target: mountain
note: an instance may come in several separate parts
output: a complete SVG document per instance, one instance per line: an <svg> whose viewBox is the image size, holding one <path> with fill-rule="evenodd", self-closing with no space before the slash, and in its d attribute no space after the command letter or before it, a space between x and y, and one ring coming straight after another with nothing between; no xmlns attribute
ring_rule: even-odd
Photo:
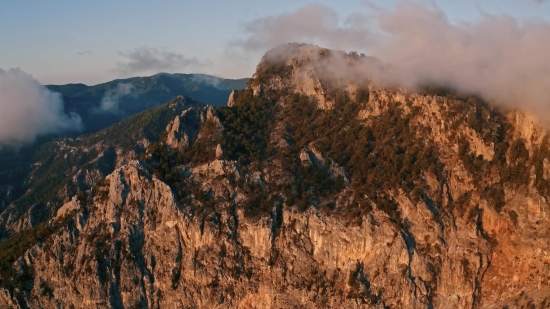
<svg viewBox="0 0 550 309"><path fill-rule="evenodd" d="M83 121L85 133L93 133L112 125L140 112L160 105L180 95L185 96L193 100L216 106L225 105L232 90L245 89L248 79L229 80L203 74L170 74L163 73L148 77L137 77L117 80L94 86L87 86L82 84L52 85L47 86L50 90L61 94L65 104L65 112L79 114ZM25 145L18 149L0 148L0 212L6 205L19 197L30 188L24 178L29 178L35 162L41 160L38 147L54 149L49 142L56 136L43 136L31 145Z"/></svg>
<svg viewBox="0 0 550 309"><path fill-rule="evenodd" d="M90 189L95 182L111 173L116 168L128 163L135 157L144 152L150 143L157 142L165 128L170 122L186 108L199 107L210 110L203 104L182 96L178 96L167 103L134 115L116 124L95 133L88 134L73 138L61 138L43 143L32 158L33 163L24 182L25 188L19 197L15 192L15 188L11 187L11 199L8 206L5 202L0 215L0 239L4 238L6 233L33 228L43 221L50 218L60 206L76 194Z"/></svg>
<svg viewBox="0 0 550 309"><path fill-rule="evenodd" d="M86 132L93 132L106 127L136 113L159 105L177 96L182 95L203 103L218 106L226 104L228 97L232 90L245 89L248 79L224 79L213 76L200 74L173 74L162 73L147 77L136 77L124 79L119 79L93 86L87 86L83 84L53 85L47 85L48 89L61 94L65 103L65 112L75 112L82 117Z"/></svg>
<svg viewBox="0 0 550 309"><path fill-rule="evenodd" d="M204 106L182 97L92 135L54 141L37 163L29 194L38 191L53 172L47 167L57 163L60 176L45 183L61 181L49 194L30 202L14 201L1 213L4 241L0 246L0 300L9 307L152 308L546 308L550 287L548 203L550 196L550 145L548 132L526 112L504 110L474 97L435 87L419 91L384 87L356 69L381 65L376 59L299 44L278 47L265 55L246 89L231 93L227 107Z"/></svg>

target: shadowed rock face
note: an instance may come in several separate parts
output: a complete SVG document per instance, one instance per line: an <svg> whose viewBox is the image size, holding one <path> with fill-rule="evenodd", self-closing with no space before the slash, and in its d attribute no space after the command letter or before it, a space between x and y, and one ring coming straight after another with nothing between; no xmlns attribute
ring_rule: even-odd
<svg viewBox="0 0 550 309"><path fill-rule="evenodd" d="M137 308L490 308L529 306L545 307L549 302L548 215L548 143L545 130L525 113L496 111L481 103L454 97L387 89L361 79L340 76L336 82L315 71L325 65L312 56L325 56L326 50L305 46L292 46L292 58L264 59L246 92L234 92L230 109L190 107L178 112L166 128L159 143L138 160L129 159L93 187L85 197L73 198L47 223L56 230L27 250L13 265L23 282L0 290L0 301L12 307ZM258 124L258 133L241 142L256 141L266 151L252 152L248 161L244 159L245 148L233 133L251 124ZM270 104L265 127L249 119L265 119L249 111L259 98Z"/></svg>
<svg viewBox="0 0 550 309"><path fill-rule="evenodd" d="M0 211L4 209L6 206L6 205L10 203L12 199L12 193L14 189L13 186L3 186L1 187L0 188Z"/></svg>

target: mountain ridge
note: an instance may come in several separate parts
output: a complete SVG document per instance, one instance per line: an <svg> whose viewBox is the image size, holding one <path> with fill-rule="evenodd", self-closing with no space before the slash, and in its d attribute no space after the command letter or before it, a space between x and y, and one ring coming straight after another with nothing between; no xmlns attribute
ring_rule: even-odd
<svg viewBox="0 0 550 309"><path fill-rule="evenodd" d="M262 308L280 307L333 308L493 308L548 305L548 236L550 232L547 212L550 195L550 145L548 132L524 112L502 110L476 97L441 91L416 92L379 86L362 74L329 74L334 67L361 67L362 55L340 53L307 45L289 45L281 48L291 52L281 59L264 58L246 89L234 92L227 107L193 106L178 111L146 150L115 167L112 172L69 200L41 226L53 229L51 234L32 229L38 237L18 237L32 245L19 252L14 244L6 242L2 252L17 252L2 267L0 298L13 307L93 306L103 308L137 307Z"/></svg>
<svg viewBox="0 0 550 309"><path fill-rule="evenodd" d="M25 181L26 187L21 195L13 195L8 205L4 205L0 218L1 234L5 234L11 230L29 229L41 222L58 208L62 204L68 200L68 194L75 194L80 191L89 189L95 181L111 173L114 169L145 150L150 142L157 141L160 135L171 118L181 112L184 106L206 106L203 104L182 96L179 96L162 105L131 116L120 122L97 132L83 135L73 138L60 138L44 143L36 152L31 170ZM40 213L32 211L32 207L46 203L52 205L47 207L41 206ZM29 210L27 219L18 219ZM34 215L36 223L32 223Z"/></svg>
<svg viewBox="0 0 550 309"><path fill-rule="evenodd" d="M184 95L197 101L216 106L226 104L228 96L232 90L245 88L248 78L230 80L202 74L179 74L159 73L151 76L119 79L91 86L82 84L50 85L45 86L50 90L61 94L65 103L65 112L69 113L74 112L80 115L83 119L84 127L86 132L93 132L121 120L130 115L161 104L170 100L177 95ZM103 104L107 100L107 104Z"/></svg>
<svg viewBox="0 0 550 309"><path fill-rule="evenodd" d="M76 82L77 83L55 84L48 84L44 86L49 87L55 87L71 85L79 87L85 86L88 87L93 87L102 85L107 84L113 82L118 82L136 78L150 78L159 75L173 75L196 76L200 76L211 79L216 79L220 81L237 81L248 80L248 77L238 78L225 78L214 75L207 74L201 73L176 73L161 72L151 75L135 76L123 78L119 78L103 82L92 84L88 84ZM226 87L226 89L232 89L232 87Z"/></svg>
<svg viewBox="0 0 550 309"><path fill-rule="evenodd" d="M92 86L82 84L52 85L46 86L50 91L59 92L63 97L65 113L77 113L83 121L84 131L78 134L41 136L33 143L29 145L22 145L18 149L4 148L0 149L0 211L13 201L22 195L29 187L26 182L36 162L34 157L39 156L37 152L39 147L49 147L52 139L67 137L75 138L80 135L94 133L142 111L162 104L171 100L178 95L188 95L201 101L215 105L225 105L232 89L241 89L245 87L247 79L230 80L202 74L174 74L161 73L148 77L137 77L126 79L120 79Z"/></svg>

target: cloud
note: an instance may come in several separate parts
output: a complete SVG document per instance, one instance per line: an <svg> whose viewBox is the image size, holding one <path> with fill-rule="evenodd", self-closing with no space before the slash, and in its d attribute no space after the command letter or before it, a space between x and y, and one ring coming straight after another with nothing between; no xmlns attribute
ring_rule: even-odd
<svg viewBox="0 0 550 309"><path fill-rule="evenodd" d="M192 78L193 82L209 85L218 89L227 89L227 87L223 86L221 82L222 82L220 78L214 76L208 75L198 74L194 74Z"/></svg>
<svg viewBox="0 0 550 309"><path fill-rule="evenodd" d="M209 64L209 62L202 61L194 57L187 57L183 55L165 50L146 47L140 47L130 51L124 52L119 52L119 55L126 59L126 61L117 63L116 71L124 75L130 75L142 72L172 72L195 67L203 67Z"/></svg>
<svg viewBox="0 0 550 309"><path fill-rule="evenodd" d="M364 12L340 18L330 8L318 5L309 5L297 11L253 21L245 26L246 37L232 41L233 46L250 53L271 48L280 43L296 41L323 45L330 48L342 50L358 50L381 59L386 65L382 71L369 71L379 80L412 87L432 83L453 87L461 91L479 95L509 107L528 109L542 115L550 115L550 34L550 23L543 20L517 20L509 16L483 14L473 22L451 22L444 12L435 5L425 5L410 1L401 1L392 11L376 10L366 8ZM350 70L348 66L341 66L342 71ZM307 20L313 21L309 26Z"/></svg>
<svg viewBox="0 0 550 309"><path fill-rule="evenodd" d="M86 51L81 51L76 54L80 56L92 55L92 52L88 50L84 50Z"/></svg>
<svg viewBox="0 0 550 309"><path fill-rule="evenodd" d="M244 25L245 37L230 41L230 47L239 48L247 52L264 51L272 47L289 42L305 42L313 44L336 46L343 46L354 49L369 44L371 39L375 39L367 19L364 19L362 15L356 14L348 16L345 20L340 20L335 11L326 6L318 4L312 4L293 12L285 13L275 16L257 19Z"/></svg>
<svg viewBox="0 0 550 309"><path fill-rule="evenodd" d="M135 88L132 84L128 83L118 83L116 88L108 90L103 97L98 108L94 108L92 112L100 113L104 112L114 114L119 114L123 112L119 108L119 102L120 98L130 95L137 95L137 93L134 93Z"/></svg>
<svg viewBox="0 0 550 309"><path fill-rule="evenodd" d="M5 146L12 146L17 147L34 141L38 135L55 134L79 131L83 128L80 116L73 113L69 115L65 114L63 102L60 94L51 92L40 84L30 75L18 69L12 69L5 71L0 69L0 147Z"/></svg>

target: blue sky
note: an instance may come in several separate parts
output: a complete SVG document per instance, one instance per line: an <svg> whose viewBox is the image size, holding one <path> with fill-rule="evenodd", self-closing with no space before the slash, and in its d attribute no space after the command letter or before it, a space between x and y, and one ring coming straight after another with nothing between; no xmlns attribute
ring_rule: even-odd
<svg viewBox="0 0 550 309"><path fill-rule="evenodd" d="M142 1L67 1L63 0L39 1L24 1L6 0L0 2L0 68L5 69L17 67L32 75L43 83L77 83L96 84L117 78L126 77L133 73L117 70L119 64L125 60L124 54L144 47L197 60L197 65L182 69L183 73L201 72L231 78L250 76L256 63L261 55L238 55L228 50L228 42L243 36L243 24L259 18L293 11L315 1L295 0L248 0ZM511 15L519 19L550 19L550 1L539 3L529 0L442 0L434 2L454 21L473 20L482 13ZM321 0L316 2L331 7L340 15L347 16L355 11L364 9L364 1L344 0ZM398 0L370 1L381 7L391 9ZM148 71L138 75L148 75L155 72Z"/></svg>

